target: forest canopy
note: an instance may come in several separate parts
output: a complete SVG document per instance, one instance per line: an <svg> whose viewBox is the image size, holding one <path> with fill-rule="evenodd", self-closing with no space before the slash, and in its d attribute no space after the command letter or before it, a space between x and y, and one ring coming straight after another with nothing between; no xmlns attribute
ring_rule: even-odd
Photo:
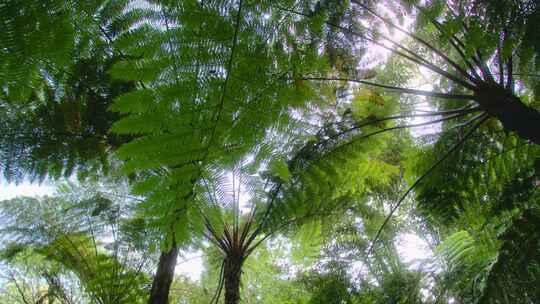
<svg viewBox="0 0 540 304"><path fill-rule="evenodd" d="M535 0L427 0L181 0L4 0L0 5L0 168L3 184L47 183L56 189L48 196L14 196L1 189L0 213L0 303L40 304L45 303L143 303L154 304L239 303L462 304L536 303L540 298L540 30L540 6ZM178 272L182 265L197 265L199 277Z"/></svg>

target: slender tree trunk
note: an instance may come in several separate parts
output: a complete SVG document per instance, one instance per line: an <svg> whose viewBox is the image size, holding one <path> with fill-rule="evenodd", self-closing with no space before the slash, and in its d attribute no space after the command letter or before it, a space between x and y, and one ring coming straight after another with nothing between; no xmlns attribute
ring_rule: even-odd
<svg viewBox="0 0 540 304"><path fill-rule="evenodd" d="M476 93L476 100L489 114L498 119L506 130L513 131L520 137L540 145L540 112L524 104L520 99L510 92L499 85L491 84L480 88Z"/></svg>
<svg viewBox="0 0 540 304"><path fill-rule="evenodd" d="M243 259L241 256L232 254L226 257L224 268L224 274L225 296L225 304L238 304L240 300L240 282L242 269Z"/></svg>
<svg viewBox="0 0 540 304"><path fill-rule="evenodd" d="M157 271L154 277L151 290L149 299L148 304L168 304L168 299L170 287L172 282L177 259L178 251L178 247L174 243L172 247L169 251L161 253L160 257Z"/></svg>

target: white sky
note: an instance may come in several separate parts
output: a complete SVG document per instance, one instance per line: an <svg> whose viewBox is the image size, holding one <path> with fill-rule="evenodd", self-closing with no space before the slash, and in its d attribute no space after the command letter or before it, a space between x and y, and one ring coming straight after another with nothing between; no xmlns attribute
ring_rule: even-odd
<svg viewBox="0 0 540 304"><path fill-rule="evenodd" d="M37 196L52 195L55 190L54 186L46 183L38 184L25 181L17 185L12 183L7 183L1 179L0 184L0 200L5 200L14 198L18 196Z"/></svg>
<svg viewBox="0 0 540 304"><path fill-rule="evenodd" d="M428 259L433 258L433 253L426 242L416 234L406 233L399 236L397 242L397 246L398 252L404 263L408 264L411 269L418 269L422 266L421 263Z"/></svg>
<svg viewBox="0 0 540 304"><path fill-rule="evenodd" d="M180 253L177 260L177 264L175 268L175 274L179 274L184 275L191 279L193 281L200 281L201 276L204 269L203 261L202 256L203 258L203 252L199 250L195 251Z"/></svg>

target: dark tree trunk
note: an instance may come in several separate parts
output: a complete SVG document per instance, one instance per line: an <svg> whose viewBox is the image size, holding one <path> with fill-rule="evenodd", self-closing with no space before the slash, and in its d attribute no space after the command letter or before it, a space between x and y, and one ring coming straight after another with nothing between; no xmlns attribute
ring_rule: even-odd
<svg viewBox="0 0 540 304"><path fill-rule="evenodd" d="M238 304L240 299L240 282L242 269L243 259L241 256L234 255L226 256L224 267L224 274L225 296L225 304Z"/></svg>
<svg viewBox="0 0 540 304"><path fill-rule="evenodd" d="M504 88L495 84L480 87L476 93L476 101L492 116L497 118L502 124L505 129L514 132L520 137L540 145L540 112L522 103L520 99Z"/></svg>
<svg viewBox="0 0 540 304"><path fill-rule="evenodd" d="M160 256L158 267L157 271L154 277L151 290L149 299L148 304L168 304L168 299L170 287L172 282L177 259L178 251L178 247L174 243L172 247L168 252L162 252Z"/></svg>

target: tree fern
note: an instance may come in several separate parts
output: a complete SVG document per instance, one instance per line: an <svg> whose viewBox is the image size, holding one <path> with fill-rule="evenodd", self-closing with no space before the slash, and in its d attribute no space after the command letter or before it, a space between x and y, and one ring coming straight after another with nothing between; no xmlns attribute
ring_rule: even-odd
<svg viewBox="0 0 540 304"><path fill-rule="evenodd" d="M259 164L267 168L251 173L251 162L257 162L258 157L254 157L229 169L232 175L218 171L209 175L203 175L203 190L199 196L201 212L205 226L204 236L222 252L223 256L221 280L214 301L219 299L221 289L225 286L225 298L227 303L238 301L238 286L243 263L265 240L274 235L317 219L321 219L346 208L350 204L351 196L360 196L366 192L366 185L369 179L384 180L386 174L396 174L387 171L391 166L380 166L369 164L367 154L374 158L377 153L368 142L357 140L343 145L334 138L338 132L329 127L316 134L317 141L309 140L299 149L295 151L287 163L280 156L268 155L273 160ZM250 211L246 214L240 213L240 199L242 191L249 199ZM357 133L368 132L374 130L364 130L357 128Z"/></svg>
<svg viewBox="0 0 540 304"><path fill-rule="evenodd" d="M209 174L208 165L231 164L248 154L265 137L267 127L280 121L286 121L290 109L299 107L316 98L310 85L297 83L293 77L303 71L324 70L324 58L313 48L295 48L306 40L316 43L321 39L306 30L312 25L311 20L298 20L293 14L274 10L270 3L223 1L190 1L179 4L158 1L135 8L141 12L138 25L116 40L126 56L131 58L114 66L110 74L124 79L139 82L138 91L118 97L111 109L128 115L113 126L113 131L122 134L137 134L141 137L121 147L117 154L126 161L127 172L150 172L152 182L143 182L144 186L137 188L147 195L152 210L170 210L160 224L166 231L171 223L178 223L174 216L174 210L189 210L185 203L196 193L193 187L201 177ZM295 5L284 1L283 5Z"/></svg>
<svg viewBox="0 0 540 304"><path fill-rule="evenodd" d="M145 273L152 264L149 258L152 254L151 245L141 248L133 234L134 230L128 228L133 226L127 219L131 212L128 200L119 203L118 196L112 196L102 187L77 187L67 185L62 187L60 197L35 199L31 198L20 198L1 202L1 216L5 224L0 233L5 242L2 250L8 263L19 255L24 258L41 257L46 265L56 265L71 274L75 275L84 289L85 294L91 297L91 301L98 303L142 303L145 298L145 291L149 278ZM115 195L121 195L119 190ZM146 231L151 234L151 228ZM147 252L136 251L142 249ZM49 272L44 272L44 276Z"/></svg>

